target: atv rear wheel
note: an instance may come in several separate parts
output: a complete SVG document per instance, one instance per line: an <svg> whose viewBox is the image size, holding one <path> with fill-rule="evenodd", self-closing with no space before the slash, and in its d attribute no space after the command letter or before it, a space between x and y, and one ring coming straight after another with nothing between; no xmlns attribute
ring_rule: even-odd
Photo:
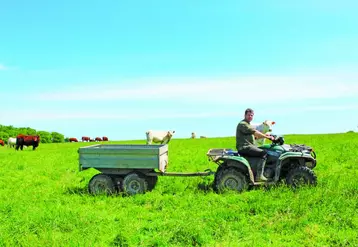
<svg viewBox="0 0 358 247"><path fill-rule="evenodd" d="M231 167L231 168L220 169L215 176L214 184L215 188L214 188L217 192L222 193L226 191L227 190L231 190L239 192L241 192L248 189L248 182L246 176L241 172L236 169Z"/></svg>
<svg viewBox="0 0 358 247"><path fill-rule="evenodd" d="M313 171L307 167L301 166L294 168L288 172L286 179L286 183L292 187L294 188L298 188L303 186L306 185L316 186L317 182L317 178Z"/></svg>

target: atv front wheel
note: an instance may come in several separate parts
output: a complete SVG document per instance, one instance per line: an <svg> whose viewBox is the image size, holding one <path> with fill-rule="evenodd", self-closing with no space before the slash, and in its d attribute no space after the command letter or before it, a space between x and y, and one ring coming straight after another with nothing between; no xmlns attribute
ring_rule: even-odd
<svg viewBox="0 0 358 247"><path fill-rule="evenodd" d="M307 167L301 166L294 168L288 172L288 174L286 178L286 183L294 188L298 188L302 186L307 185L316 186L317 182L317 178L313 171Z"/></svg>
<svg viewBox="0 0 358 247"><path fill-rule="evenodd" d="M215 176L215 185L214 183L215 188L214 188L217 192L221 193L227 190L232 190L234 191L241 192L248 189L248 182L246 176L241 172L234 168L226 168L224 169L220 169L216 175Z"/></svg>

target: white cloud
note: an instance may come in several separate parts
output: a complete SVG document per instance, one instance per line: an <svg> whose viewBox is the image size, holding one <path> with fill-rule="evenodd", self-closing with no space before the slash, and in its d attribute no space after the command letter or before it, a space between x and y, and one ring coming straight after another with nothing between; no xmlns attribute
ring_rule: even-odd
<svg viewBox="0 0 358 247"><path fill-rule="evenodd" d="M91 101L95 100L108 101L140 101L147 102L151 100L160 100L167 102L198 102L202 103L209 102L217 102L221 104L230 104L241 102L253 101L257 103L270 101L271 102L283 102L289 100L319 99L343 97L358 97L358 76L354 75L348 76L287 76L283 77L275 76L221 78L217 79L207 78L156 78L134 81L121 82L121 84L100 84L100 86L78 87L69 88L65 91L45 93L35 96L36 99L51 101L82 101L86 100Z"/></svg>

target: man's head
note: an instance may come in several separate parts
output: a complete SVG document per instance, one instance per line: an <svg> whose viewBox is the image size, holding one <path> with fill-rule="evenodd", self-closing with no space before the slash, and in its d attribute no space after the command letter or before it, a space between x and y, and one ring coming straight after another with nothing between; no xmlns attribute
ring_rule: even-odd
<svg viewBox="0 0 358 247"><path fill-rule="evenodd" d="M253 109L249 108L248 107L245 111L245 119L249 124L253 119L254 113Z"/></svg>

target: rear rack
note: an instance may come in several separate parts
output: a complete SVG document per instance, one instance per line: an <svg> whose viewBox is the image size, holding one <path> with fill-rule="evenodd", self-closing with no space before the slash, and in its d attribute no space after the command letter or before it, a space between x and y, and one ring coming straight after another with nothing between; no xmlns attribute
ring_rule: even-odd
<svg viewBox="0 0 358 247"><path fill-rule="evenodd" d="M238 156L238 152L228 148L212 148L214 149L209 149L206 155L208 156L209 161L214 161L214 162L220 158L226 156L231 156L235 155Z"/></svg>

